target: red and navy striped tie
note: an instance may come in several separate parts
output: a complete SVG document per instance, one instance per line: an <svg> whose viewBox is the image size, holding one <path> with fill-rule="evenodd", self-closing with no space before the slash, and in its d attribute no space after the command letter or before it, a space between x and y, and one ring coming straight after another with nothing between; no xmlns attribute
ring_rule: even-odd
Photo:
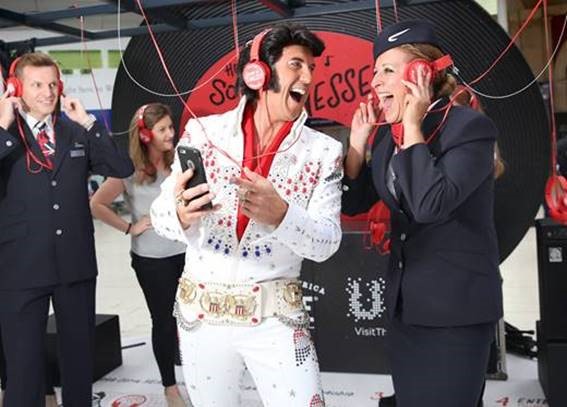
<svg viewBox="0 0 567 407"><path fill-rule="evenodd" d="M52 140L47 132L46 127L47 127L44 122L41 126L39 131L36 136L37 141L43 154L50 166L52 165L51 158L55 152L55 145L54 140Z"/></svg>

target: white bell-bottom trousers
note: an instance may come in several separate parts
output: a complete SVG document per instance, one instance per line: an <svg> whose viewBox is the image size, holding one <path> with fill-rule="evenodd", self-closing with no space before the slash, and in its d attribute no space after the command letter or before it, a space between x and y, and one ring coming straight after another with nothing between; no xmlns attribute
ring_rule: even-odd
<svg viewBox="0 0 567 407"><path fill-rule="evenodd" d="M180 345L184 375L188 391L195 407L240 407L240 383L246 369L249 370L265 407L323 407L324 403L316 352L308 331L304 329L295 329L285 325L275 318L266 318L259 326L249 327L217 326L204 323L187 332L179 326Z"/></svg>

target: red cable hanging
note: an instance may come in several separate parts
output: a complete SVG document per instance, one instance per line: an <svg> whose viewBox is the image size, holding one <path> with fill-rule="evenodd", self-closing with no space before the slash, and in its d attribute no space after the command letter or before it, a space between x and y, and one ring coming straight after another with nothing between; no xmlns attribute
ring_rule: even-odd
<svg viewBox="0 0 567 407"><path fill-rule="evenodd" d="M379 35L381 32L383 28L382 25L382 21L380 7L380 0L375 0L375 6L376 20L377 34Z"/></svg>
<svg viewBox="0 0 567 407"><path fill-rule="evenodd" d="M243 174L243 166L226 151L212 142L212 141L208 136L203 124L181 96L177 87L170 73L159 45L152 30L151 25L141 4L140 0L136 0L142 16L143 17L151 39L158 55L163 68L170 83L180 100L182 104L196 121L200 127L208 143L215 149L235 164L241 171ZM299 140L301 134L299 131L296 138L284 149L269 153L262 154L251 158L252 160L261 158L267 156L285 152L292 148L295 143ZM234 26L237 30L237 25L233 15ZM231 8L231 12L235 13L237 8ZM238 46L235 47L238 51Z"/></svg>

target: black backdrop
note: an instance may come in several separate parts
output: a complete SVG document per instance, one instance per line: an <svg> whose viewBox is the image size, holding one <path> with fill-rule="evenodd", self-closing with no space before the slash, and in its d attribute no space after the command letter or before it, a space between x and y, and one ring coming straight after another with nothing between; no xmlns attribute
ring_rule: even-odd
<svg viewBox="0 0 567 407"><path fill-rule="evenodd" d="M543 198L543 191L549 168L549 133L546 109L537 84L519 95L505 100L481 99L487 113L501 131L498 141L507 171L497 182L495 214L502 261L511 253L531 225ZM315 333L324 370L369 371L383 371L381 338L372 335L372 328L381 327L382 318L378 316L353 325L354 319L349 315L347 289L358 276L362 284L378 281L386 266L385 260L374 251L364 250L361 235L345 233L340 252L332 259L322 265L305 264L303 279L328 286L326 295L319 295L313 310L318 327ZM475 2L468 0L449 0L445 1L408 1L399 8L400 19L424 18L436 22L445 50L451 54L463 78L469 81L485 71L509 42L509 37L493 19ZM216 27L158 34L157 38L178 89L190 89L215 61L233 49L232 26L220 25ZM159 97L145 91L131 81L121 65L116 78L112 103L112 127L115 132L125 131L136 108L144 103L156 101L170 104L176 117L180 117L183 107L176 97ZM145 36L132 38L124 54L126 65L137 81L158 92L173 93L150 39ZM313 29L347 34L371 41L376 31L376 15L372 9L323 15L311 15L307 13L293 19ZM532 71L515 45L489 75L478 84L478 89L489 94L502 95L521 88L534 79ZM229 3L222 1L205 5L179 6L175 11L189 19L223 17L229 15ZM248 40L268 23L239 25L240 42ZM265 11L260 1L242 0L238 2L238 13L251 13ZM344 5L348 1L313 0L307 2L307 8L325 5ZM394 21L393 8L384 8L381 15L386 26ZM370 329L368 335L353 335L355 326ZM365 288L367 298L371 293Z"/></svg>

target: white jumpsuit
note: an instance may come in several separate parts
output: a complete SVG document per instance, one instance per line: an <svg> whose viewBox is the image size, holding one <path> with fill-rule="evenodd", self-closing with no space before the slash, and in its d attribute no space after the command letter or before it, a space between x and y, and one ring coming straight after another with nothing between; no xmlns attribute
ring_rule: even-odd
<svg viewBox="0 0 567 407"><path fill-rule="evenodd" d="M153 202L151 212L152 224L159 235L187 243L186 262L183 278L195 282L226 284L252 284L299 277L302 260L325 261L338 249L341 240L340 217L342 166L342 144L332 138L305 126L306 111L298 118L273 159L268 178L280 195L289 205L286 215L277 228L250 221L241 239L237 239L236 230L238 203L237 186L229 182L231 178L240 176L240 168L212 145L211 141L241 163L243 155L243 138L241 123L246 101L244 97L236 109L220 114L189 121L179 145L191 145L201 151L210 190L216 194L215 203L220 203L222 207L183 231L175 211L174 183L180 169L177 157L170 177L163 182L161 195ZM288 407L319 407L324 405L316 353L307 328L300 321L302 314L286 315L282 318L268 316L253 326L239 326L231 324L212 324L201 321L199 311L182 300L178 291L176 306L184 373L189 392L195 407L239 407L240 380L246 368L250 371L265 406Z"/></svg>

